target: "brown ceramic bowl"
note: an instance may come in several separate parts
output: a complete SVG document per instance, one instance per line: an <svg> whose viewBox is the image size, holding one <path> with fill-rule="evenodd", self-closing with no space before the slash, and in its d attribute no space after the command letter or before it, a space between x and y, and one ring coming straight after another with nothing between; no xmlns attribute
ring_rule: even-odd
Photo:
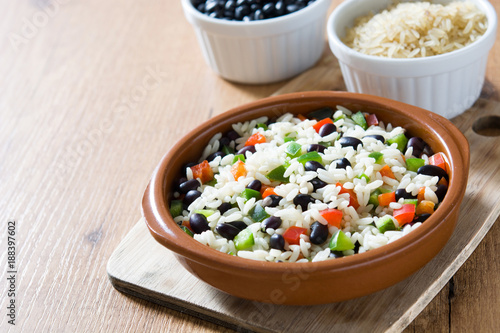
<svg viewBox="0 0 500 333"><path fill-rule="evenodd" d="M458 217L459 207L465 192L469 166L469 146L467 140L453 124L444 118L425 110L399 102L374 96L343 92L303 92L271 97L238 107L209 120L193 130L175 144L158 165L145 192L142 204L144 217L152 235L160 243L175 253L177 260L192 274L221 291L246 299L281 304L307 305L336 302L366 295L390 286L406 278L429 262L443 247L453 232ZM215 133L228 131L233 123L249 120L265 115L272 117L288 112L295 114L304 114L324 106L334 106L341 105L351 109L375 113L379 119L406 128L411 135L423 137L434 151L444 152L450 160L450 182L446 197L434 214L420 227L403 237L389 244L367 252L337 259L311 263L284 263L264 262L240 258L216 251L198 242L183 232L170 216L168 205L174 180L178 177L182 166L188 162L198 160L204 147Z"/></svg>

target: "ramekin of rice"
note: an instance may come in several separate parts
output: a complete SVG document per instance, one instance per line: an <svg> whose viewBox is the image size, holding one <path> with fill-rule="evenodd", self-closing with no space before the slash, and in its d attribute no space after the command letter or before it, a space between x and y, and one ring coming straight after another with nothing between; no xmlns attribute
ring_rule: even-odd
<svg viewBox="0 0 500 333"><path fill-rule="evenodd" d="M497 24L496 12L490 3L485 0L430 1L348 0L339 5L330 15L327 26L330 49L338 59L348 91L372 94L397 100L424 108L448 118L452 118L470 108L479 96L484 82L488 54L495 40Z"/></svg>
<svg viewBox="0 0 500 333"><path fill-rule="evenodd" d="M415 272L439 252L452 233L466 186L469 161L468 143L465 138L449 121L417 107L379 97L343 92L306 92L267 98L229 111L206 122L178 141L157 167L143 198L143 215L154 238L175 253L176 257L191 273L218 289L242 298L280 304L319 304L359 297L394 284ZM325 288L325 283L342 288Z"/></svg>

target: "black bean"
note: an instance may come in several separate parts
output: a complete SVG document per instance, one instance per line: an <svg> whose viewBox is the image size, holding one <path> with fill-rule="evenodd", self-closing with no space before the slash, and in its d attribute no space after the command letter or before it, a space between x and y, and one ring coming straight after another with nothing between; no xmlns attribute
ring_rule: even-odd
<svg viewBox="0 0 500 333"><path fill-rule="evenodd" d="M217 233L223 237L229 240L233 240L234 238L241 230L234 226L230 224L224 223L218 223L215 229Z"/></svg>
<svg viewBox="0 0 500 333"><path fill-rule="evenodd" d="M286 9L288 13L292 13L299 10L300 9L298 5L294 4L290 4L286 6Z"/></svg>
<svg viewBox="0 0 500 333"><path fill-rule="evenodd" d="M417 197L413 195L411 195L413 194L408 192L403 188L399 189L398 188L395 192L395 195L396 201L399 201L400 198L407 199L414 199Z"/></svg>
<svg viewBox="0 0 500 333"><path fill-rule="evenodd" d="M210 229L209 225L205 216L201 214L196 213L192 215L191 216L189 220L191 229L192 229L194 233L200 234L205 231L210 230Z"/></svg>
<svg viewBox="0 0 500 333"><path fill-rule="evenodd" d="M435 193L438 198L439 202L441 202L443 201L449 187L443 184L439 184L436 189Z"/></svg>
<svg viewBox="0 0 500 333"><path fill-rule="evenodd" d="M247 0L237 0L236 2L236 6L246 5L248 4Z"/></svg>
<svg viewBox="0 0 500 333"><path fill-rule="evenodd" d="M252 21L252 18L249 16L244 16L242 20L240 21L247 22Z"/></svg>
<svg viewBox="0 0 500 333"><path fill-rule="evenodd" d="M215 158L220 156L221 158L225 156L225 155L222 151L218 151L216 152L215 152L209 155L209 156L205 159L209 162L213 161Z"/></svg>
<svg viewBox="0 0 500 333"><path fill-rule="evenodd" d="M236 7L236 2L232 0L228 0L225 5L225 10L230 11L234 11Z"/></svg>
<svg viewBox="0 0 500 333"><path fill-rule="evenodd" d="M421 156L426 145L427 145L423 139L419 137L411 137L408 142L407 146L408 148L412 147L413 148L413 152L412 155L416 157L421 157Z"/></svg>
<svg viewBox="0 0 500 333"><path fill-rule="evenodd" d="M428 156L430 156L434 155L434 153L432 149L429 145L426 145L423 151L423 155L424 154Z"/></svg>
<svg viewBox="0 0 500 333"><path fill-rule="evenodd" d="M317 177L315 178L313 178L310 182L313 186L313 190L315 191L326 186L328 184Z"/></svg>
<svg viewBox="0 0 500 333"><path fill-rule="evenodd" d="M336 127L334 124L330 123L325 123L320 129L318 134L322 137L324 137L336 131Z"/></svg>
<svg viewBox="0 0 500 333"><path fill-rule="evenodd" d="M283 2L283 1L280 0L275 3L276 16L281 16L285 14L285 6Z"/></svg>
<svg viewBox="0 0 500 333"><path fill-rule="evenodd" d="M307 152L318 151L316 152L323 153L326 148L326 147L320 144L310 144L307 148Z"/></svg>
<svg viewBox="0 0 500 333"><path fill-rule="evenodd" d="M241 231L247 228L247 224L245 222L241 221L234 221L232 222L231 222L226 223L232 225L237 228Z"/></svg>
<svg viewBox="0 0 500 333"><path fill-rule="evenodd" d="M250 6L250 8L252 12L256 12L258 10L262 10L262 6L261 5L256 3L252 3Z"/></svg>
<svg viewBox="0 0 500 333"><path fill-rule="evenodd" d="M423 222L428 219L431 215L432 214L425 213L424 214L418 215L414 218L413 222Z"/></svg>
<svg viewBox="0 0 500 333"><path fill-rule="evenodd" d="M304 165L305 170L308 171L316 171L319 169L325 169L323 165L320 163L316 161L307 161Z"/></svg>
<svg viewBox="0 0 500 333"><path fill-rule="evenodd" d="M272 17L275 15L276 7L275 9L275 4L271 2L270 2L263 5L262 10L265 16L268 17Z"/></svg>
<svg viewBox="0 0 500 333"><path fill-rule="evenodd" d="M201 196L201 192L197 190L191 190L187 192L183 200L183 204L187 207L199 197Z"/></svg>
<svg viewBox="0 0 500 333"><path fill-rule="evenodd" d="M197 163L191 162L189 163L187 163L182 169L183 176L186 176L186 169L191 167L197 165Z"/></svg>
<svg viewBox="0 0 500 333"><path fill-rule="evenodd" d="M272 216L270 217L265 219L261 224L261 230L265 232L268 228L277 229L281 226L282 222L282 220L280 217Z"/></svg>
<svg viewBox="0 0 500 333"><path fill-rule="evenodd" d="M297 206L300 206L302 209L302 211L306 211L308 207L309 203L314 203L315 201L310 195L306 194L299 194L293 199L293 203Z"/></svg>
<svg viewBox="0 0 500 333"><path fill-rule="evenodd" d="M359 145L362 145L362 141L354 137L343 136L343 137L339 139L339 142L342 147L351 147L356 150L358 150L357 149Z"/></svg>
<svg viewBox="0 0 500 333"><path fill-rule="evenodd" d="M283 199L283 197L276 195L272 194L263 199L262 203L262 207L274 207L278 206L281 199Z"/></svg>
<svg viewBox="0 0 500 333"><path fill-rule="evenodd" d="M256 151L255 146L251 145L250 146L246 146L240 149L237 153L237 155L241 154L245 156L246 156L246 152L248 152L255 153Z"/></svg>
<svg viewBox="0 0 500 333"><path fill-rule="evenodd" d="M220 147L224 146L228 146L229 148L231 141L228 137L221 137L220 141L219 139Z"/></svg>
<svg viewBox="0 0 500 333"><path fill-rule="evenodd" d="M349 160L345 158L341 158L334 161L335 163L336 161L336 168L339 169L345 169L349 166L351 166L351 164Z"/></svg>
<svg viewBox="0 0 500 333"><path fill-rule="evenodd" d="M271 248L276 249L283 251L284 251L285 241L282 235L274 233L270 238L270 244L269 244Z"/></svg>
<svg viewBox="0 0 500 333"><path fill-rule="evenodd" d="M229 140L234 141L239 138L240 138L240 136L236 131L232 130L230 131L225 135L227 136Z"/></svg>
<svg viewBox="0 0 500 333"><path fill-rule="evenodd" d="M260 191L261 190L262 184L259 180L256 179L252 181L245 187L256 191Z"/></svg>
<svg viewBox="0 0 500 333"><path fill-rule="evenodd" d="M321 222L316 221L311 225L310 230L310 236L309 236L311 244L316 244L318 245L323 243L327 240L329 233L328 226L320 223Z"/></svg>
<svg viewBox="0 0 500 333"><path fill-rule="evenodd" d="M449 180L448 173L447 175L446 171L439 167L434 165L424 165L417 170L417 174L420 174L432 176L437 176L441 179L442 178L446 178L444 179Z"/></svg>
<svg viewBox="0 0 500 333"><path fill-rule="evenodd" d="M381 135L373 134L371 135L367 135L362 138L373 138L383 143L385 143L385 138Z"/></svg>
<svg viewBox="0 0 500 333"><path fill-rule="evenodd" d="M203 3L199 4L197 7L196 5L197 10L201 12L201 13L205 13L205 3Z"/></svg>
<svg viewBox="0 0 500 333"><path fill-rule="evenodd" d="M181 177L174 180L174 184L173 185L176 191L180 192L180 184L181 184L187 181L187 178L185 177Z"/></svg>
<svg viewBox="0 0 500 333"><path fill-rule="evenodd" d="M195 190L201 185L199 181L196 179L192 179L182 183L179 185L179 189L180 193L186 194L187 193L191 190Z"/></svg>
<svg viewBox="0 0 500 333"><path fill-rule="evenodd" d="M234 18L234 11L230 11L224 10L223 15L225 16L222 18L226 19L231 20Z"/></svg>
<svg viewBox="0 0 500 333"><path fill-rule="evenodd" d="M253 19L256 20L261 20L265 18L264 14L263 14L262 10L258 9L253 13Z"/></svg>
<svg viewBox="0 0 500 333"><path fill-rule="evenodd" d="M227 211L232 208L232 205L229 203L225 202L223 203L217 208L219 211L221 215L225 213Z"/></svg>
<svg viewBox="0 0 500 333"><path fill-rule="evenodd" d="M250 13L250 8L249 6L244 4L236 7L234 17L237 20L241 20Z"/></svg>
<svg viewBox="0 0 500 333"><path fill-rule="evenodd" d="M329 258L339 258L344 256L343 252L341 251L331 251L330 256L329 254Z"/></svg>
<svg viewBox="0 0 500 333"><path fill-rule="evenodd" d="M217 8L218 4L217 1L213 0L207 0L205 4L205 11L206 13L210 13L214 12Z"/></svg>

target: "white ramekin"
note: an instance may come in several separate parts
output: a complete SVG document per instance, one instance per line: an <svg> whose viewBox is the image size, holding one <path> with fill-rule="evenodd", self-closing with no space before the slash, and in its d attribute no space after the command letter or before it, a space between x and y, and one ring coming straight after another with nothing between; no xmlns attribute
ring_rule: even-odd
<svg viewBox="0 0 500 333"><path fill-rule="evenodd" d="M490 3L485 0L472 0L480 10L486 14L488 22L488 28L485 34L473 43L459 50L440 55L422 58L408 59L393 59L375 56L364 55L346 46L341 40L345 35L347 27L352 27L355 18L367 14L371 11L377 12L394 3L390 0L347 0L334 9L327 22L327 30L330 48L339 61L340 66L348 91L376 95L400 101L426 109L448 118L452 118L470 108L479 96L484 82L488 54L495 41L497 22L496 12Z"/></svg>
<svg viewBox="0 0 500 333"><path fill-rule="evenodd" d="M258 84L274 82L286 79L296 75L314 65L323 52L325 43L325 27L328 9L332 0L318 0L312 4L294 13L275 18L251 22L231 21L212 18L200 12L194 8L190 0L181 0L185 16L194 28L202 51L206 61L214 71L225 79L241 83Z"/></svg>

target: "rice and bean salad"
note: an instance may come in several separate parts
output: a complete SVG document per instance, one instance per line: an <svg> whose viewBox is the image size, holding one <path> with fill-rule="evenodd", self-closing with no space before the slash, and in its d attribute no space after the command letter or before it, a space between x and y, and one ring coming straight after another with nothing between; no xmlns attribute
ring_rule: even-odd
<svg viewBox="0 0 500 333"><path fill-rule="evenodd" d="M391 58L416 58L437 55L457 50L472 43L485 33L488 25L486 16L472 1L454 1L447 4L436 4L429 2L404 2L393 5L379 13L366 15L357 19L354 27L348 29L344 42L348 46L359 52L366 54Z"/></svg>
<svg viewBox="0 0 500 333"><path fill-rule="evenodd" d="M229 132L216 134L207 145L199 161L187 164L174 187L169 209L174 219L184 231L198 241L219 251L244 258L274 262L312 262L338 258L368 251L392 242L418 228L436 209L445 196L448 186L448 164L444 153L435 153L421 137L408 137L403 128L385 124L374 115L338 106L334 109L327 107L312 111L307 116L287 114L271 120L265 117L234 124Z"/></svg>

